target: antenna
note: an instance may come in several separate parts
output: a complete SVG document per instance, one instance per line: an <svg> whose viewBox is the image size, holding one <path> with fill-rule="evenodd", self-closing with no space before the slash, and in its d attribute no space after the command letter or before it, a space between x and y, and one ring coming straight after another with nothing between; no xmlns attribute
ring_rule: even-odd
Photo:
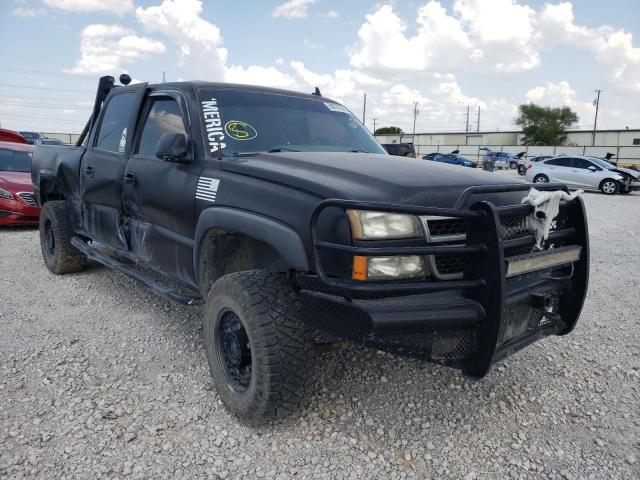
<svg viewBox="0 0 640 480"><path fill-rule="evenodd" d="M320 91L319 87L316 86L314 92L311 94L316 95L322 97L322 95Z"/></svg>

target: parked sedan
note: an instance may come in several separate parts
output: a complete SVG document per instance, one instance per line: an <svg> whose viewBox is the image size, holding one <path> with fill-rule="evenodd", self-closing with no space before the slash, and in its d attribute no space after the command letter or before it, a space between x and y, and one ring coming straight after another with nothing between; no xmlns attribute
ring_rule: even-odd
<svg viewBox="0 0 640 480"><path fill-rule="evenodd" d="M477 166L476 162L474 162L460 155L451 153L451 154L432 153L421 157L425 160L430 160L445 163L463 166L472 168L476 168Z"/></svg>
<svg viewBox="0 0 640 480"><path fill-rule="evenodd" d="M31 157L33 149L32 145L6 142L0 142L0 225L38 225L39 221L40 209L36 204L34 198L31 179Z"/></svg>
<svg viewBox="0 0 640 480"><path fill-rule="evenodd" d="M551 158L553 158L553 156L536 156L538 157L533 157L529 159L522 157L522 162L518 161L518 173L523 176L526 174L526 171L529 165L529 164L534 163Z"/></svg>
<svg viewBox="0 0 640 480"><path fill-rule="evenodd" d="M599 158L580 156L560 156L529 164L526 174L526 179L534 183L558 182L567 184L570 188L578 188L590 190L599 190L606 194L625 193L640 190L640 173L629 169L619 168Z"/></svg>
<svg viewBox="0 0 640 480"><path fill-rule="evenodd" d="M40 138L36 140L35 139L34 145L56 145L60 146L65 145L65 143L58 139L43 137L45 138Z"/></svg>
<svg viewBox="0 0 640 480"><path fill-rule="evenodd" d="M36 140L40 139L45 137L41 133L29 131L20 131L19 134L26 139L29 144L35 144Z"/></svg>

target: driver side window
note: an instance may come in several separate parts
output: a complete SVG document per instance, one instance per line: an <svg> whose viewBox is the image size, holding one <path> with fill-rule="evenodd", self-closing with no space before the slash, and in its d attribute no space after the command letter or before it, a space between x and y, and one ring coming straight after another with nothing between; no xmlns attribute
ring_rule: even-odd
<svg viewBox="0 0 640 480"><path fill-rule="evenodd" d="M186 132L182 115L179 105L175 99L166 97L150 98L151 106L147 111L148 112L142 130L137 150L138 155L155 157L156 146L161 137L167 133L181 133L186 135Z"/></svg>

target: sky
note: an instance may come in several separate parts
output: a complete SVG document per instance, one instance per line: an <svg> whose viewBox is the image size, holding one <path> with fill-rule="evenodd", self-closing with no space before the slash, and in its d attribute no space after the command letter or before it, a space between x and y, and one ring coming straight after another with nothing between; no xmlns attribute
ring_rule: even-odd
<svg viewBox="0 0 640 480"><path fill-rule="evenodd" d="M513 130L519 104L531 102L555 107L568 105L579 114L578 129L593 129L595 89L602 89L597 128L640 128L640 0L575 0L571 2L548 2L533 0L443 0L439 1L287 0L203 1L195 0L0 0L0 125L7 129L78 133L88 118L99 75L129 73L136 81L161 82L164 75L167 81L200 80L254 84L310 92L319 87L323 95L341 102L362 119L364 93L367 97L365 120L366 127L399 126L406 132L413 132L414 105L417 101L416 132L466 131L468 107L470 131L480 126L481 131Z"/></svg>

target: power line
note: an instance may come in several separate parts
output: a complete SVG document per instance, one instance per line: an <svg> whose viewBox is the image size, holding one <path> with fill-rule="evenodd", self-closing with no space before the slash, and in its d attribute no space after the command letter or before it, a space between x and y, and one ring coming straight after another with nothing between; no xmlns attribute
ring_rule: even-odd
<svg viewBox="0 0 640 480"><path fill-rule="evenodd" d="M64 92L79 93L95 93L87 90L80 90L62 89L45 87L33 86L18 85L10 84L0 84L0 87L16 88L29 89L39 90L54 91Z"/></svg>
<svg viewBox="0 0 640 480"><path fill-rule="evenodd" d="M45 120L57 123L72 123L78 125L82 125L84 121L80 120L66 119L61 119L49 117L36 116L30 115L17 114L13 114L1 113L0 117L6 117L20 119L28 119Z"/></svg>
<svg viewBox="0 0 640 480"><path fill-rule="evenodd" d="M65 109L74 110L91 110L91 107L87 106L69 107L71 106L60 106L38 105L18 103L0 102L0 105L10 106L14 106L30 108L56 109L59 110Z"/></svg>
<svg viewBox="0 0 640 480"><path fill-rule="evenodd" d="M96 78L98 75L88 74L75 73L63 71L59 72L47 71L31 69L18 68L14 67L8 67L0 66L0 70L5 71L12 73L15 73L31 75L46 75L59 77L61 75L80 78Z"/></svg>

